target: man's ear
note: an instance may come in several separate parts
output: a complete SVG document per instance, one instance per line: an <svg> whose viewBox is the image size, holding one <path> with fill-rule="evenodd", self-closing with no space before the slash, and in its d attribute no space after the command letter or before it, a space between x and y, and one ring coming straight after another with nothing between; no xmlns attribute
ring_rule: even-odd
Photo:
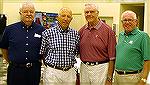
<svg viewBox="0 0 150 85"><path fill-rule="evenodd" d="M18 13L21 14L21 12Z"/></svg>
<svg viewBox="0 0 150 85"><path fill-rule="evenodd" d="M56 16L56 20L58 20L58 16Z"/></svg>
<svg viewBox="0 0 150 85"><path fill-rule="evenodd" d="M72 16L71 21L73 18Z"/></svg>
<svg viewBox="0 0 150 85"><path fill-rule="evenodd" d="M136 26L139 27L139 21L140 20L136 19L136 24L137 22Z"/></svg>
<svg viewBox="0 0 150 85"><path fill-rule="evenodd" d="M99 11L97 11L97 14L99 14Z"/></svg>

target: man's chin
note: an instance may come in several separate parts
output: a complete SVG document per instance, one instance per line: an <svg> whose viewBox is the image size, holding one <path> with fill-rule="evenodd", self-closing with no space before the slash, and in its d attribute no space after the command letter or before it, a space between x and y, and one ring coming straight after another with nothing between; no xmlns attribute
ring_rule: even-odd
<svg viewBox="0 0 150 85"><path fill-rule="evenodd" d="M92 20L86 20L90 23L92 23L94 21Z"/></svg>
<svg viewBox="0 0 150 85"><path fill-rule="evenodd" d="M31 22L25 22L26 25L29 26L33 23Z"/></svg>

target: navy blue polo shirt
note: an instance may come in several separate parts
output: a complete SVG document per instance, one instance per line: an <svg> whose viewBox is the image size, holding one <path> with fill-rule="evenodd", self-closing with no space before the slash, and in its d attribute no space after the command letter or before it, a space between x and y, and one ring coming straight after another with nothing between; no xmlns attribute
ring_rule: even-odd
<svg viewBox="0 0 150 85"><path fill-rule="evenodd" d="M41 57L39 53L41 45L41 37L42 39L41 35L44 30L45 30L43 26L36 24L34 21L31 26L27 28L22 22L17 22L17 23L10 25L6 27L4 32L3 35L1 43L1 46L0 47L4 49L8 49L8 57L10 61L17 63L21 63L34 62L38 61Z"/></svg>

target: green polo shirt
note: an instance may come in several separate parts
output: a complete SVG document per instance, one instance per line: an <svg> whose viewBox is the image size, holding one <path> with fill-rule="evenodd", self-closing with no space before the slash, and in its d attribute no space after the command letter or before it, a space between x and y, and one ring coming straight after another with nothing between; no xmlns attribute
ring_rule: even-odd
<svg viewBox="0 0 150 85"><path fill-rule="evenodd" d="M150 60L150 38L147 33L144 32L139 30L138 28L135 28L132 32L127 35L126 36L125 32L121 32L119 35L118 43L116 47L116 62L115 67L117 70L132 71L139 70L143 68L144 60Z"/></svg>

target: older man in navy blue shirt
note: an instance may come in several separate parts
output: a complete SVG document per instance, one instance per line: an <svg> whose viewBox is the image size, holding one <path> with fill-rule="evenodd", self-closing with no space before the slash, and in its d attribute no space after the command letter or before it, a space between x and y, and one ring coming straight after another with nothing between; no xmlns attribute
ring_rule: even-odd
<svg viewBox="0 0 150 85"><path fill-rule="evenodd" d="M1 45L3 56L4 58L9 64L7 72L7 84L10 85L39 85L40 80L41 68L41 61L40 63L41 57L39 53L41 44L41 34L45 29L41 26L33 22L35 13L35 9L33 4L31 3L24 3L20 9L21 21L13 24L6 27L2 38Z"/></svg>

